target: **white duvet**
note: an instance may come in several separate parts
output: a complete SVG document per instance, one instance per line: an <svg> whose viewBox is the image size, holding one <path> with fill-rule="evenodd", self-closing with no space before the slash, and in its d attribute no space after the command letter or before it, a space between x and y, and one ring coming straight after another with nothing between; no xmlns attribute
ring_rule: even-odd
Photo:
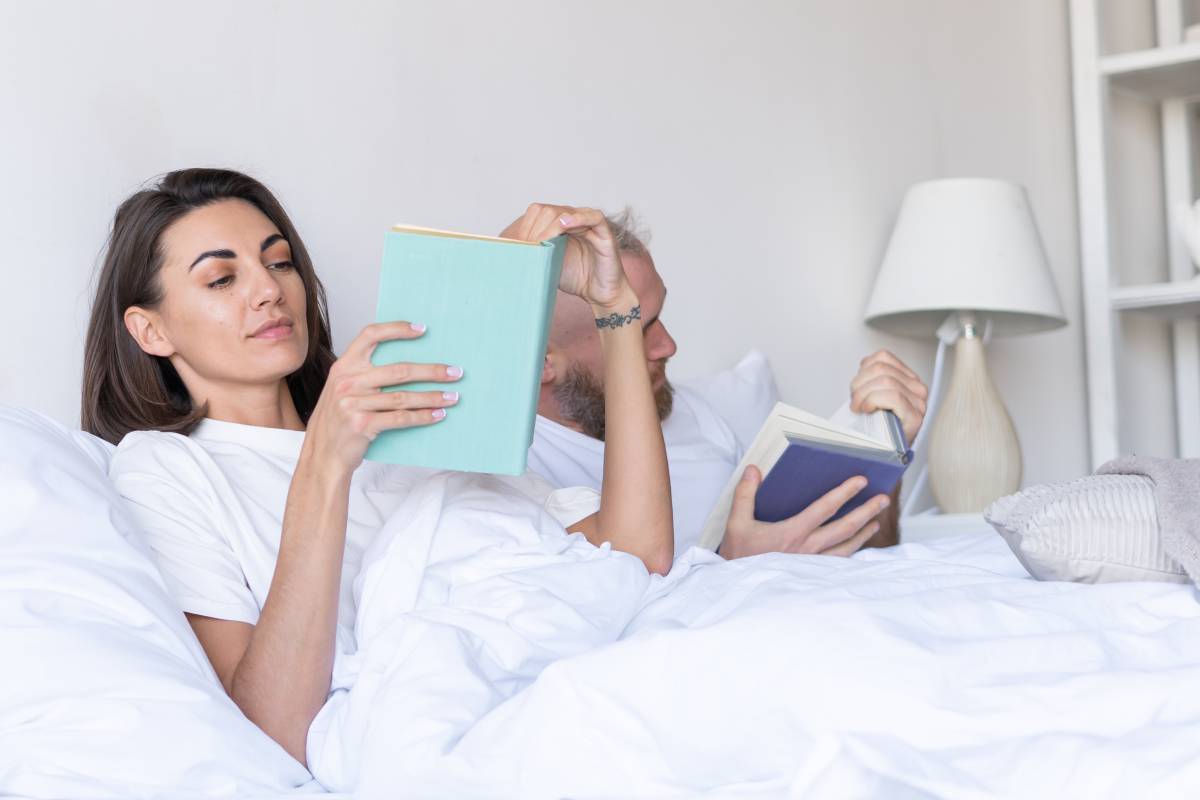
<svg viewBox="0 0 1200 800"><path fill-rule="evenodd" d="M997 536L969 535L842 558L771 555L729 563L697 549L683 555L667 578L650 578L634 558L569 537L521 497L509 497L497 508L472 476L445 474L410 495L367 555L356 587L358 652L335 666L335 693L309 732L309 765L325 786L367 797L452 796L568 797L767 794L812 797L1196 797L1200 791L1200 610L1193 587L1165 584L1083 585L1033 582Z"/></svg>
<svg viewBox="0 0 1200 800"><path fill-rule="evenodd" d="M1194 588L1172 584L1061 585L1031 581L998 536L965 536L840 559L774 555L728 563L697 550L684 555L668 578L650 578L635 559L567 536L538 506L479 477L441 476L407 498L369 552L356 586L358 651L336 663L335 693L310 732L310 764L327 786L369 797L584 797L754 794L813 797L1199 797L1200 782L1200 611ZM32 412L0 407L0 797L275 797L319 790L303 768L245 719L223 692L196 639L157 575L103 469L105 452Z"/></svg>

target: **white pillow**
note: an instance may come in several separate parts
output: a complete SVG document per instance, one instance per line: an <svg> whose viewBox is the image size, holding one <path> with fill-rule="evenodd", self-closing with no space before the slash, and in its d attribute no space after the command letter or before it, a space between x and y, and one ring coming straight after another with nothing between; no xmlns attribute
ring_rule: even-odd
<svg viewBox="0 0 1200 800"><path fill-rule="evenodd" d="M39 798L243 796L267 792L278 794L312 780L304 768L244 717L225 693L183 615L171 599L103 469L110 447L34 412L0 405L0 764L0 794Z"/></svg>
<svg viewBox="0 0 1200 800"><path fill-rule="evenodd" d="M984 512L985 519L997 530L1032 576L1040 580L1057 580L1083 582L1146 581L1189 582L1183 567L1162 550L1152 480L1140 475L1096 475L1058 484L1035 486L993 502Z"/></svg>
<svg viewBox="0 0 1200 800"><path fill-rule="evenodd" d="M779 398L779 394L770 364L765 355L757 350L751 350L733 367L710 375L679 382L684 386L696 391L712 406L733 431L742 449L748 448Z"/></svg>

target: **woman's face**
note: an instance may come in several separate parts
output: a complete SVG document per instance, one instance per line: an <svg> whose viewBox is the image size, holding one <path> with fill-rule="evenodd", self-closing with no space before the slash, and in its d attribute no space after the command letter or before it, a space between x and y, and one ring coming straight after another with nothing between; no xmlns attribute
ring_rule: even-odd
<svg viewBox="0 0 1200 800"><path fill-rule="evenodd" d="M252 204L239 200L225 200L191 211L171 225L162 236L164 260L160 275L164 294L156 316L164 338L168 356L195 400L213 398L241 385L276 383L302 367L307 353L306 294L303 282L292 262L290 246L273 223Z"/></svg>

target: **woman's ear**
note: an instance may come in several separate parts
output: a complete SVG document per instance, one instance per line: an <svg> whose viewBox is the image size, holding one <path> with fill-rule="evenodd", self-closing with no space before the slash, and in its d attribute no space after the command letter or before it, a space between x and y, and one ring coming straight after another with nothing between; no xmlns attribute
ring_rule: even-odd
<svg viewBox="0 0 1200 800"><path fill-rule="evenodd" d="M123 319L127 330L143 351L151 355L163 357L170 357L175 351L163 329L161 317L155 312L136 306L132 306L125 311Z"/></svg>

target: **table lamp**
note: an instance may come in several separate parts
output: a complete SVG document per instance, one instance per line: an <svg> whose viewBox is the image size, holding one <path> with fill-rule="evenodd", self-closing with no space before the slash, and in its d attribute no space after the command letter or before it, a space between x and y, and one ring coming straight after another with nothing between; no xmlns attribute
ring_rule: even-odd
<svg viewBox="0 0 1200 800"><path fill-rule="evenodd" d="M941 179L915 184L906 193L865 313L867 323L881 330L907 336L940 338L927 412L929 418L914 445L915 450L929 432L928 475L933 498L943 513L979 512L996 498L1019 490L1022 470L1020 446L1013 424L988 372L983 349L985 335L1012 335L1051 330L1067 323L1024 188L1006 181L987 179ZM941 368L947 343L955 343L955 366L944 401L940 401Z"/></svg>

